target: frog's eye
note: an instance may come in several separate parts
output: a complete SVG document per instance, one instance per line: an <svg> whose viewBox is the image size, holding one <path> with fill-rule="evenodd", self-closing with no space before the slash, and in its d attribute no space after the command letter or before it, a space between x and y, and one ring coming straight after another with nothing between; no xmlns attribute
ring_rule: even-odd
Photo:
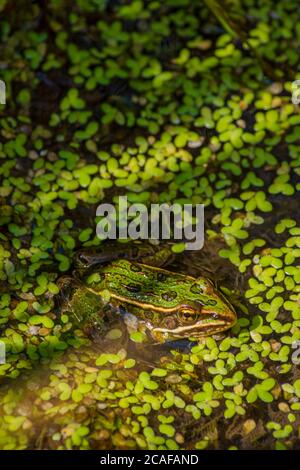
<svg viewBox="0 0 300 470"><path fill-rule="evenodd" d="M179 316L181 321L185 323L188 323L193 322L196 320L196 316L194 310L188 308L184 308L179 311Z"/></svg>

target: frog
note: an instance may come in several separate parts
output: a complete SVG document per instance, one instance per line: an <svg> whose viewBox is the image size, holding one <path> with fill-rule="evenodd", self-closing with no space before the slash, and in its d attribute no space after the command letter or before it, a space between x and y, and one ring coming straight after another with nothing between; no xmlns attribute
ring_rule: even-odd
<svg viewBox="0 0 300 470"><path fill-rule="evenodd" d="M62 303L62 312L67 311L88 336L93 336L93 332L102 332L105 328L105 324L112 318L121 317L130 330L141 330L156 343L165 343L171 341L192 338L196 341L211 335L217 335L233 327L237 320L236 310L211 279L202 275L194 277L184 273L170 271L167 267L175 257L171 247L167 245L158 247L150 244L141 244L125 247L120 244L109 250L101 248L99 251L81 250L75 254L73 276L64 276L59 281Z"/></svg>

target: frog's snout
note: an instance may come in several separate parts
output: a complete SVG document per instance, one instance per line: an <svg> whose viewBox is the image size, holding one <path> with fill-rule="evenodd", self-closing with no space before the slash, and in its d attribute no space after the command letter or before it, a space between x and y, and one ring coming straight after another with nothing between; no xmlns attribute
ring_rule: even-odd
<svg viewBox="0 0 300 470"><path fill-rule="evenodd" d="M217 308L208 307L202 308L202 314L208 318L212 318L210 319L217 324L217 321L221 328L222 323L224 331L234 326L237 320L237 315L235 310L233 306L226 300L222 305Z"/></svg>
<svg viewBox="0 0 300 470"><path fill-rule="evenodd" d="M228 328L232 327L236 324L237 320L237 314L235 309L228 299L222 294L221 295L221 299L223 303L223 309L222 307L223 313L223 318Z"/></svg>

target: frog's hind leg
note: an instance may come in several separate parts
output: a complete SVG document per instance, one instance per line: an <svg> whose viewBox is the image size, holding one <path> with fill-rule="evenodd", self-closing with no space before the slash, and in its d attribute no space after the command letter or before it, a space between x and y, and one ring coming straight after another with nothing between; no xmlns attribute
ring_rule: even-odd
<svg viewBox="0 0 300 470"><path fill-rule="evenodd" d="M89 270L93 270L96 268L107 264L114 260L121 259L139 260L141 256L148 254L149 256L154 246L146 248L145 244L137 241L130 243L123 243L115 241L116 242L108 242L92 250L80 250L75 253L73 261L74 271L74 275L80 277L84 274L88 274Z"/></svg>
<svg viewBox="0 0 300 470"><path fill-rule="evenodd" d="M76 252L73 259L73 264L74 270L73 274L77 277L77 275L81 276L83 273L87 273L90 269L107 264L113 260L118 259L124 257L124 247L120 244L110 244L110 245L105 244L92 250L87 250L83 249Z"/></svg>
<svg viewBox="0 0 300 470"><path fill-rule="evenodd" d="M99 267L109 263L114 260L119 259L126 259L135 261L157 267L167 266L174 258L174 254L171 249L171 246L167 244L155 245L149 242L141 241L136 241L128 243L119 243L121 242L107 243L102 245L93 251L81 250L74 254L74 275L80 277L85 274L99 266Z"/></svg>
<svg viewBox="0 0 300 470"><path fill-rule="evenodd" d="M60 290L58 302L59 309L61 314L67 314L71 322L76 326L88 331L92 328L95 328L99 331L103 331L105 324L105 310L106 304L99 295L86 288L85 285L72 277L68 276L64 276L59 279L58 283Z"/></svg>

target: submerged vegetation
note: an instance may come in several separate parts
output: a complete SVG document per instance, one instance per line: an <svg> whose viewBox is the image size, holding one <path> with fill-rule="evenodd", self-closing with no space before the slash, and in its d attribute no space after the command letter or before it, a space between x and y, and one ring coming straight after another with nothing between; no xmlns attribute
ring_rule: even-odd
<svg viewBox="0 0 300 470"><path fill-rule="evenodd" d="M6 105L0 105L0 338L6 345L6 363L0 365L0 448L5 449L51 448L201 449L218 448L299 449L300 417L300 295L300 218L299 214L300 168L300 109L291 102L292 80L300 79L299 62L300 43L299 6L296 0L272 2L268 0L227 1L228 13L221 15L218 1L167 0L163 1L50 0L41 6L22 1L17 11L11 1L0 0L0 78L6 82ZM100 201L117 201L118 195L127 195L129 202L157 202L204 203L206 207L206 248L195 253L181 252L175 269L193 275L206 274L217 281L237 309L238 321L232 330L217 339L210 337L197 344L172 349L143 343L142 334L127 335L125 326L116 319L97 343L89 340L55 304L60 274L70 271L75 250L97 246L95 210Z"/></svg>

